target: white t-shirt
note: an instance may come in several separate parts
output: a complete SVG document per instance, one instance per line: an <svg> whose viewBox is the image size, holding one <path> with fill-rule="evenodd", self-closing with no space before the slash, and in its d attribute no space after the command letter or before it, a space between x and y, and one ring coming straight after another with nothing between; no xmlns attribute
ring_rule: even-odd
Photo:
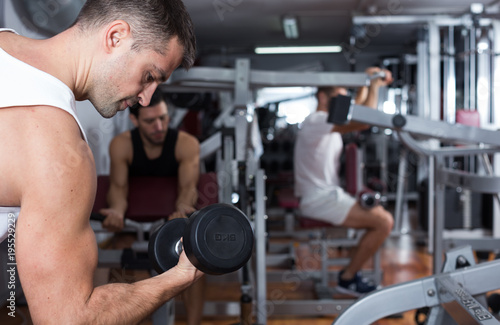
<svg viewBox="0 0 500 325"><path fill-rule="evenodd" d="M295 194L300 197L312 190L320 189L331 190L339 187L339 179L338 174L340 166L340 159L343 149L343 141L340 133L332 132L333 125L327 122L328 112L317 111L312 113L303 121L302 126L297 135L294 152L295 186Z"/></svg>
<svg viewBox="0 0 500 325"><path fill-rule="evenodd" d="M41 105L57 107L67 112L73 116L79 127L83 138L87 141L85 133L80 123L76 114L76 103L74 95L68 86L58 79L51 75L21 61L10 55L0 48L0 87L2 94L7 94L0 96L0 109L5 107L26 106L37 106ZM8 228L13 218L17 219L21 207L0 207L0 243L7 237ZM0 28L0 32L16 32L11 29L4 29Z"/></svg>
<svg viewBox="0 0 500 325"><path fill-rule="evenodd" d="M339 177L340 159L343 149L343 143L341 134L337 132L332 132L333 125L327 122L328 113L322 111L316 111L308 116L304 121L297 135L294 152L295 195L300 197L300 212L305 216L338 225L343 224L350 210L355 203L355 199L343 190L340 186Z"/></svg>

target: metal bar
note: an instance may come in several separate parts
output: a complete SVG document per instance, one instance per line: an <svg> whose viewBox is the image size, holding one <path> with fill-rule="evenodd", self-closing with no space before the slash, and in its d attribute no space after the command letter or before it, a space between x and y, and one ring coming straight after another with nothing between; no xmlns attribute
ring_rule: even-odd
<svg viewBox="0 0 500 325"><path fill-rule="evenodd" d="M238 59L235 64L234 89L234 106L238 108L242 108L246 109L246 105L247 105L250 99L250 92L249 88L250 80L250 59Z"/></svg>
<svg viewBox="0 0 500 325"><path fill-rule="evenodd" d="M492 92L493 100L492 119L492 123L498 130L500 127L500 93ZM495 201L493 209L493 236L500 239L500 204ZM493 53L500 53L500 20L495 20L492 25L493 27ZM500 85L500 56L495 56L493 59L493 70L494 72L492 84L493 89L499 89ZM496 175L500 175L500 154L496 154L493 159L494 171Z"/></svg>
<svg viewBox="0 0 500 325"><path fill-rule="evenodd" d="M472 90L471 88L472 86L470 76L470 67L471 63L470 56L464 55L463 61L464 83L464 87L463 91L464 91L463 105L464 109L469 110L471 107L470 95ZM470 47L470 29L463 29L467 32L463 39L464 53L470 53L471 48Z"/></svg>
<svg viewBox="0 0 500 325"><path fill-rule="evenodd" d="M400 234L405 233L408 231L402 229L403 208L403 204L405 204L404 192L406 181L406 170L407 154L408 154L406 149L402 149L400 153L399 160L397 182L395 211L394 220L395 220L394 224L394 228L396 232Z"/></svg>
<svg viewBox="0 0 500 325"><path fill-rule="evenodd" d="M369 83L368 76L364 73L338 72L300 72L278 71L251 70L248 86L252 89L266 87L317 86L334 86L357 87L365 86ZM164 85L166 92L170 88L178 89L182 86L189 88L225 89L229 90L235 88L236 73L235 69L210 67L194 67L187 71L183 70L176 70Z"/></svg>
<svg viewBox="0 0 500 325"><path fill-rule="evenodd" d="M442 235L445 228L445 185L439 182L439 173L437 172L444 163L444 159L435 158L434 179L434 196L430 202L435 205L435 214L433 220L433 245L432 243L433 251L433 274L437 274L441 272L443 261L443 239Z"/></svg>
<svg viewBox="0 0 500 325"><path fill-rule="evenodd" d="M458 247L468 245L472 247L472 249L480 251L496 251L500 246L500 238L450 238L444 240L444 248L446 249Z"/></svg>
<svg viewBox="0 0 500 325"><path fill-rule="evenodd" d="M480 121L480 125L486 125L490 124L491 118L491 99L490 97L494 90L491 89L493 69L492 71L491 61L492 55L489 51L483 51L476 54L477 65L477 69L476 76L477 74L476 87L476 109L479 113ZM485 32L487 36L489 32ZM482 41L480 37L479 41ZM489 36L488 41L489 43Z"/></svg>
<svg viewBox="0 0 500 325"><path fill-rule="evenodd" d="M500 138L497 131L488 130L459 124L452 124L445 122L425 119L414 116L408 115L405 116L406 124L398 130L433 138L450 141L454 141L464 143L482 143L500 146ZM393 125L393 120L396 114L386 114L380 111L374 110L368 107L357 105L352 105L348 119L350 120L381 127L387 128L398 129Z"/></svg>
<svg viewBox="0 0 500 325"><path fill-rule="evenodd" d="M428 215L428 252L432 254L434 251L434 234L435 230L434 225L434 221L436 217L435 204L434 205L435 193L435 166L436 162L435 156L428 156L428 178L427 199L428 205L427 209Z"/></svg>
<svg viewBox="0 0 500 325"><path fill-rule="evenodd" d="M256 245L255 249L256 259L256 295L255 304L256 320L258 324L266 325L267 319L267 312L266 305L267 295L266 290L267 286L266 281L266 249L265 245L266 243L265 220L265 204L264 200L265 194L265 177L263 169L258 169L255 176L255 196L256 200L255 205L255 239Z"/></svg>
<svg viewBox="0 0 500 325"><path fill-rule="evenodd" d="M271 300L268 304L269 314L274 316L281 315L311 315L322 316L326 315L339 314L351 306L354 300L350 299L341 299L302 300L284 300L285 298L281 296L281 299Z"/></svg>
<svg viewBox="0 0 500 325"><path fill-rule="evenodd" d="M234 146L234 137L226 134L223 138L223 144L222 151L219 156L220 162L218 164L218 169L217 173L218 179L220 203L232 204L233 181L234 177L233 172ZM224 157L220 157L221 155Z"/></svg>
<svg viewBox="0 0 500 325"><path fill-rule="evenodd" d="M476 146L446 147L442 147L437 149L432 149L424 147L416 140L409 134L405 132L397 132L399 138L402 143L413 151L419 154L426 156L453 157L472 155L476 154L480 155L485 154L492 154L498 152L500 148L496 147Z"/></svg>
<svg viewBox="0 0 500 325"><path fill-rule="evenodd" d="M476 56L475 52L476 48L476 28L473 26L471 26L469 34L469 47L470 51L469 60L469 70L470 86L469 101L470 99L469 108L472 110L476 110L477 106L476 96L477 94L476 71Z"/></svg>
<svg viewBox="0 0 500 325"><path fill-rule="evenodd" d="M368 295L364 298L359 300L352 305L335 320L333 324L370 324L384 317L398 313L423 307L431 307L440 305L435 280L437 276L431 276L401 284L388 287L375 292ZM461 283L463 289L473 296L491 291L500 288L500 277L497 276L500 265L500 260L485 263L447 273L448 276L455 281ZM379 303L382 301L390 301L390 303Z"/></svg>
<svg viewBox="0 0 500 325"><path fill-rule="evenodd" d="M322 316L339 314L353 304L354 299L333 299L311 300L288 300L281 296L279 298L269 301L267 306L270 315L277 316L281 315L286 316L296 315L303 316ZM229 316L236 317L240 315L240 303L233 301L206 301L204 304L203 315L207 317L214 316ZM176 301L175 306L175 313L180 316L186 315L184 304L180 301ZM259 325L265 323L258 323Z"/></svg>
<svg viewBox="0 0 500 325"><path fill-rule="evenodd" d="M500 324L489 312L484 306L483 306L457 282L448 276L440 276L435 279L437 291L441 305L458 324Z"/></svg>
<svg viewBox="0 0 500 325"><path fill-rule="evenodd" d="M448 27L448 32L445 36L445 44L447 53L444 57L444 78L443 82L444 84L445 96L443 97L444 115L443 120L449 123L455 123L456 109L456 86L455 57L454 34L454 29L453 25Z"/></svg>
<svg viewBox="0 0 500 325"><path fill-rule="evenodd" d="M417 71L416 75L417 83L417 106L418 110L416 115L421 116L419 117L429 118L428 108L429 106L429 70L428 61L429 63L428 54L428 45L426 39L428 33L424 28L419 31L419 36L420 38L417 44Z"/></svg>
<svg viewBox="0 0 500 325"><path fill-rule="evenodd" d="M376 16L371 15L369 16L354 16L352 20L353 24L359 25L370 24L380 24L384 25L399 24L407 25L410 24L415 24L434 23L439 26L468 26L474 24L470 16L464 16L457 18L456 16L444 15L398 15ZM490 25L495 20L487 18L482 18L478 20L479 25L484 26Z"/></svg>
<svg viewBox="0 0 500 325"><path fill-rule="evenodd" d="M496 194L500 192L500 177L491 176L487 175L483 175L469 174L462 171L442 167L438 167L437 172L437 182L451 187L460 187L472 190L472 191L482 193Z"/></svg>
<svg viewBox="0 0 500 325"><path fill-rule="evenodd" d="M433 76L429 78L429 90L430 100L429 105L430 114L429 119L437 121L440 120L441 102L441 77L440 70L441 72L440 34L438 25L433 21L428 23L429 47L429 76Z"/></svg>

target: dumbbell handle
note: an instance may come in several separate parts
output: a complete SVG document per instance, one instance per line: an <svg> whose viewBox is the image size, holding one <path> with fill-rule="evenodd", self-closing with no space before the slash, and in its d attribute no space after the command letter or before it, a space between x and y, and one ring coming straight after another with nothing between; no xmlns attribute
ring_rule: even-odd
<svg viewBox="0 0 500 325"><path fill-rule="evenodd" d="M183 245L181 240L180 240L178 241L177 241L175 245L174 250L177 254L179 257L183 251Z"/></svg>
<svg viewBox="0 0 500 325"><path fill-rule="evenodd" d="M370 209L380 204L381 194L378 192L364 192L359 195L359 202L362 207L366 209Z"/></svg>

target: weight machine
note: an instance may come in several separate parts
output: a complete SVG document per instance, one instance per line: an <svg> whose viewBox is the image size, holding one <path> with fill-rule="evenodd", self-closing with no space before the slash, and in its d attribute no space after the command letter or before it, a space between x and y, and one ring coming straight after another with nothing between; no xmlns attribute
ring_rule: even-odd
<svg viewBox="0 0 500 325"><path fill-rule="evenodd" d="M206 141L206 146L202 145L200 150L203 157L216 151L221 202L230 203L234 193L239 193L240 209L253 219L255 238L255 280L254 307L255 323L266 324L268 314L279 315L313 315L338 314L353 303L354 299L289 300L273 297L269 299L266 294L267 282L271 280L280 281L302 281L311 277L303 272L292 271L278 274L267 273L266 239L265 182L266 177L262 169L258 167L258 145L255 138L256 124L253 123L251 101L253 91L262 87L325 86L336 86L355 87L368 86L370 81L368 76L364 73L298 72L286 72L251 70L248 58L236 60L234 69L226 68L194 67L188 71L175 71L165 85L160 85L165 92L219 91L224 97L222 111L214 125L222 129ZM210 315L214 312L235 316L241 307L234 303L205 302L205 315ZM242 287L244 293L252 290L247 287Z"/></svg>
<svg viewBox="0 0 500 325"><path fill-rule="evenodd" d="M334 324L365 324L395 313L425 307L432 307L427 324L450 324L453 320L460 324L496 324L500 323L487 311L485 297L480 298L481 304L473 297L500 288L500 281L496 273L500 266L500 260L475 265L471 249L498 249L500 241L498 237L474 239L462 239L445 241L443 237L445 204L444 196L445 186L457 186L479 192L494 194L499 204L500 177L495 177L491 168L487 168L488 176L454 170L446 166L446 158L474 154L480 155L485 165L490 167L488 155L496 153L500 150L500 139L498 132L462 125L438 121L432 121L412 116L405 116L398 114L388 114L358 105L351 105L348 97L331 100L329 121L335 124L342 124L353 121L392 129L396 131L401 141L409 148L419 154L429 158L429 205L433 259L433 268L434 276L389 287L369 295L357 302L338 317ZM460 143L461 147L428 148L420 144L418 138L435 138L448 143ZM443 271L441 267L446 242L451 242L450 247L457 245L470 244L469 249L460 248L447 253ZM385 301L382 305L374 302ZM473 143L477 145L462 146ZM465 268L456 269L460 265Z"/></svg>

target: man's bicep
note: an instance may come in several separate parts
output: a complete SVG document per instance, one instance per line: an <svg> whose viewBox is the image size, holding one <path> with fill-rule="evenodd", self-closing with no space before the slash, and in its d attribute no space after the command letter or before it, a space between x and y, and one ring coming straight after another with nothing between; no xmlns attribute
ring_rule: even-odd
<svg viewBox="0 0 500 325"><path fill-rule="evenodd" d="M18 219L16 233L16 258L20 277L34 322L50 322L47 315L61 315L66 307L68 313L77 312L76 308L81 305L92 291L92 276L97 259L95 238L88 221L95 194L95 170L90 152L82 146L80 152L68 143L52 150L50 158L40 151L39 159L31 164L29 174L31 182L24 187L20 214ZM69 154L74 155L71 161L65 158ZM50 165L58 165L57 169L51 169Z"/></svg>
<svg viewBox="0 0 500 325"><path fill-rule="evenodd" d="M52 217L51 215L27 209L21 214L18 222L16 244L16 255L19 274L25 296L30 307L30 313L33 321L42 323L55 320L45 318L49 315L59 314L63 311L75 315L90 295L93 289L92 276L95 269L97 259L96 255L95 238L91 229L82 228L77 232L75 227L58 227L57 223L42 222ZM43 220L41 222L30 223L34 218ZM62 319L68 320L63 314ZM35 224L39 229L34 229ZM67 211L61 211L62 214Z"/></svg>
<svg viewBox="0 0 500 325"><path fill-rule="evenodd" d="M129 159L131 149L132 149L130 145L126 143L121 137L115 137L111 143L109 148L110 156L110 176L111 186L115 187L126 188L128 187Z"/></svg>

